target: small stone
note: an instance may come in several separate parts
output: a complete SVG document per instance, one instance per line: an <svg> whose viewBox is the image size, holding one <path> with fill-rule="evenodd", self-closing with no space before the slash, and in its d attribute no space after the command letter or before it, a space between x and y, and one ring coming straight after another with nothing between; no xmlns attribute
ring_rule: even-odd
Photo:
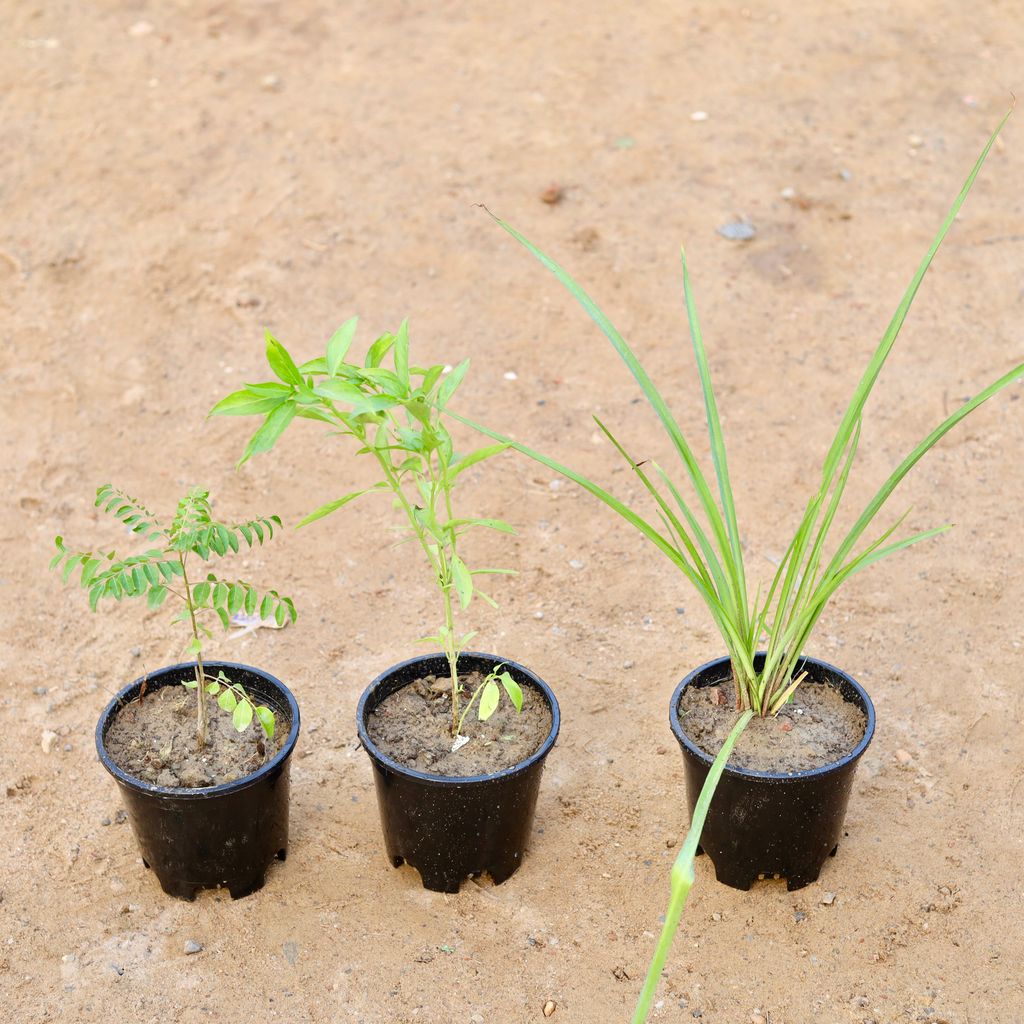
<svg viewBox="0 0 1024 1024"><path fill-rule="evenodd" d="M780 196L785 199L789 200L795 198L796 194L795 188L791 186L787 186L780 191Z"/></svg>
<svg viewBox="0 0 1024 1024"><path fill-rule="evenodd" d="M115 814L114 821L115 824L123 824L127 819L127 812L123 809L118 809Z"/></svg>
<svg viewBox="0 0 1024 1024"><path fill-rule="evenodd" d="M545 1018L551 1017L554 1013L558 1005L554 1001L549 999L544 1004L542 1012Z"/></svg>
<svg viewBox="0 0 1024 1024"><path fill-rule="evenodd" d="M562 479L554 479L549 482L548 486L550 490L555 491L560 490L562 486Z"/></svg>
<svg viewBox="0 0 1024 1024"><path fill-rule="evenodd" d="M283 943L282 950L284 956L289 965L294 966L298 960L299 948L297 943L293 941L288 941Z"/></svg>
<svg viewBox="0 0 1024 1024"><path fill-rule="evenodd" d="M124 972L124 967L116 963L112 963L108 966L119 976L123 976Z"/></svg>
<svg viewBox="0 0 1024 1024"><path fill-rule="evenodd" d="M852 180L852 172L845 168L839 170L839 176L843 181L847 182Z"/></svg>
<svg viewBox="0 0 1024 1024"><path fill-rule="evenodd" d="M782 720L779 727L780 731L787 732L792 731L793 727L793 722L789 720Z"/></svg>
<svg viewBox="0 0 1024 1024"><path fill-rule="evenodd" d="M155 28L151 22L141 20L134 23L128 30L128 34L134 37L142 37L150 34L154 32Z"/></svg>
<svg viewBox="0 0 1024 1024"><path fill-rule="evenodd" d="M133 385L125 390L122 394L120 401L121 406L128 407L134 405L140 402L145 398L147 391L146 387L142 385Z"/></svg>
<svg viewBox="0 0 1024 1024"><path fill-rule="evenodd" d="M677 837L671 836L666 838L665 842L666 848L671 849L676 846L678 841Z"/></svg>
<svg viewBox="0 0 1024 1024"><path fill-rule="evenodd" d="M473 1013L470 1017L470 1021L474 1024L484 1024L484 1018L481 1014L477 1013Z"/></svg>
<svg viewBox="0 0 1024 1024"><path fill-rule="evenodd" d="M754 238L756 234L756 229L754 225L744 220L740 220L725 223L719 226L717 230L720 235L730 240L737 241L746 241Z"/></svg>
<svg viewBox="0 0 1024 1024"><path fill-rule="evenodd" d="M576 570L580 570L584 567L584 563L578 559L571 559L569 563L570 567Z"/></svg>
<svg viewBox="0 0 1024 1024"><path fill-rule="evenodd" d="M633 668L636 663L632 660L625 660L622 666L624 670L628 670Z"/></svg>
<svg viewBox="0 0 1024 1024"><path fill-rule="evenodd" d="M518 379L517 374L513 371L508 371L503 374L503 378L508 381L514 381Z"/></svg>
<svg viewBox="0 0 1024 1024"><path fill-rule="evenodd" d="M851 998L851 1004L856 1007L861 1008L866 1008L869 1004L869 999L863 995L859 995Z"/></svg>
<svg viewBox="0 0 1024 1024"><path fill-rule="evenodd" d="M64 744L63 748L64 752L72 752L73 748L72 744L68 743Z"/></svg>
<svg viewBox="0 0 1024 1024"><path fill-rule="evenodd" d="M756 1010L751 1013L749 1020L751 1024L767 1024L767 1019L760 1011Z"/></svg>
<svg viewBox="0 0 1024 1024"><path fill-rule="evenodd" d="M109 817L105 817L100 820L101 826L110 826L112 822Z"/></svg>
<svg viewBox="0 0 1024 1024"><path fill-rule="evenodd" d="M541 621L544 617L544 612L540 610L533 612L533 618Z"/></svg>
<svg viewBox="0 0 1024 1024"><path fill-rule="evenodd" d="M135 645L130 650L130 655L134 658L139 658L142 654L142 650L141 646Z"/></svg>
<svg viewBox="0 0 1024 1024"><path fill-rule="evenodd" d="M564 190L559 184L552 183L541 192L539 197L542 202L549 205L555 205L562 201L565 195Z"/></svg>
<svg viewBox="0 0 1024 1024"><path fill-rule="evenodd" d="M44 730L41 736L40 744L44 753L50 754L58 736L57 732L50 730Z"/></svg>
<svg viewBox="0 0 1024 1024"><path fill-rule="evenodd" d="M282 86L282 82L279 76L271 73L263 76L260 83L262 88L267 91L279 91Z"/></svg>
<svg viewBox="0 0 1024 1024"><path fill-rule="evenodd" d="M712 920L715 922L719 922L723 919L721 913L716 911L712 913Z"/></svg>
<svg viewBox="0 0 1024 1024"><path fill-rule="evenodd" d="M48 692L48 687L42 686L38 686L33 689L33 693L38 696L46 695Z"/></svg>
<svg viewBox="0 0 1024 1024"><path fill-rule="evenodd" d="M187 955L197 954L203 950L203 945L194 939L189 939L184 944L183 951Z"/></svg>
<svg viewBox="0 0 1024 1024"><path fill-rule="evenodd" d="M800 910L796 910L794 913L793 918L796 923L800 923L806 919L806 914Z"/></svg>
<svg viewBox="0 0 1024 1024"><path fill-rule="evenodd" d="M699 110L691 113L690 118L691 122L703 122L709 120L709 114L705 111Z"/></svg>
<svg viewBox="0 0 1024 1024"><path fill-rule="evenodd" d="M900 749L895 752L894 757L897 762L901 765L908 765L912 763L913 759L912 755L907 751L903 749Z"/></svg>
<svg viewBox="0 0 1024 1024"><path fill-rule="evenodd" d="M836 895L834 892L825 892L822 897L821 901L822 905L831 906L835 903Z"/></svg>
<svg viewBox="0 0 1024 1024"><path fill-rule="evenodd" d="M910 134L907 139L908 144L913 148L918 148L924 145L925 141L923 137L917 134Z"/></svg>

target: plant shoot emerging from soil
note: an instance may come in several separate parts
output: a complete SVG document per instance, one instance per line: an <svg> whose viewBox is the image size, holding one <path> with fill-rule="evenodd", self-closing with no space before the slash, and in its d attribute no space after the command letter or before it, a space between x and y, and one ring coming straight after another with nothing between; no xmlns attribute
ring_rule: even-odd
<svg viewBox="0 0 1024 1024"><path fill-rule="evenodd" d="M436 634L421 639L439 644L447 658L451 677L451 735L458 741L465 712L461 712L463 691L457 671L458 658L476 632L459 633L456 628L456 604L464 612L476 596L496 608L494 600L477 585L481 576L512 573L512 569L469 568L460 553L461 538L477 527L513 534L513 528L501 519L464 517L455 512L455 489L463 472L508 448L503 442L462 455L456 453L445 419L445 407L468 370L468 359L451 369L440 364L428 367L410 365L407 321L393 334L383 334L372 343L362 364L345 361L357 329L356 317L341 325L328 342L326 355L297 366L285 348L268 333L266 339L267 362L279 380L248 385L221 400L210 415L265 415L265 420L249 441L240 464L255 454L270 450L295 416L322 421L357 443L357 454L370 456L379 471L380 480L370 487L345 494L313 511L298 524L303 526L329 515L363 495L379 491L390 493L404 517L405 541L415 542L423 553L440 593L444 619ZM478 704L478 716L485 721L495 710L502 686L518 709L523 701L517 684L505 673L485 682ZM470 696L467 711L478 694Z"/></svg>
<svg viewBox="0 0 1024 1024"><path fill-rule="evenodd" d="M272 590L261 596L251 583L224 579L211 571L200 583L189 578L190 557L205 562L212 556L222 557L273 538L274 526L281 526L278 516L263 517L230 525L214 520L208 491L194 487L179 502L169 527L137 500L106 483L97 489L95 506L118 519L133 533L156 545L139 554L121 558L114 550L93 552L68 550L61 536L55 538L57 553L50 562L50 569L60 568L65 584L78 568L80 585L88 591L90 608L95 611L101 599L146 598L149 609L160 608L169 596L181 603L172 621L188 623L190 634L186 649L196 658L195 679L183 685L196 691L196 740L200 750L207 744L207 696L214 697L222 710L231 714L234 727L241 733L256 719L269 739L274 736L275 718L271 708L255 704L243 688L220 672L215 680L204 676L203 642L214 634L207 623L216 621L227 631L231 625L231 616L243 612L266 619L273 617L278 626L297 618L293 601Z"/></svg>
<svg viewBox="0 0 1024 1024"><path fill-rule="evenodd" d="M927 269L957 215L1009 113L987 143L912 280L857 385L825 457L819 486L812 495L767 589L750 596L720 419L684 256L683 287L691 340L701 382L715 483L713 488L666 402L627 342L577 282L562 268L509 225L495 217L496 222L523 245L565 285L612 344L633 375L668 436L697 499L688 498L663 467L633 458L599 419L595 421L653 498L660 525L656 525L581 474L518 442L451 414L571 479L601 500L655 544L696 588L715 621L729 655L736 686L738 720L714 762L697 803L689 834L673 867L671 902L662 934L633 1022L646 1021L664 961L694 877L693 859L711 798L735 742L753 716L777 715L805 676L792 674L815 625L835 591L855 574L889 555L950 529L945 525L893 540L907 512L858 550L863 534L871 527L892 492L919 460L967 415L1006 386L1024 376L1024 363L1016 366L972 397L930 432L893 471L829 555L825 548L856 454L865 404L889 355ZM763 669L755 670L755 654L766 643Z"/></svg>

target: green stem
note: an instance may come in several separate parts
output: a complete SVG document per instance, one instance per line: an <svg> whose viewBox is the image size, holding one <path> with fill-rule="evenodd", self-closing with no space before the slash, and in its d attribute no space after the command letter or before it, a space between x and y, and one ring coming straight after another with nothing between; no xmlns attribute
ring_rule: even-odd
<svg viewBox="0 0 1024 1024"><path fill-rule="evenodd" d="M459 681L457 667L459 652L455 639L454 626L454 612L451 597L452 580L448 578L443 589L446 619L447 635L449 642L448 656L452 689L452 735L457 738L466 714L459 715L459 700L461 689ZM451 489L447 466L439 454L439 461L441 465L441 479L447 517L447 522L451 522L454 517L452 508ZM457 556L456 545L456 532L453 527L448 530L450 552L453 558Z"/></svg>
<svg viewBox="0 0 1024 1024"><path fill-rule="evenodd" d="M729 757L740 735L754 716L753 710L745 710L737 721L711 766L696 804L687 836L672 868L670 898L663 927L631 1024L643 1024L647 1021L660 978L694 879L694 859L711 801Z"/></svg>
<svg viewBox="0 0 1024 1024"><path fill-rule="evenodd" d="M199 638L199 634L190 585L186 574L184 553L179 550L178 555L181 567L184 590L184 597L189 611L196 655L196 669L195 673L197 686L197 747L200 751L205 747L207 739L207 715L205 687L205 677Z"/></svg>
<svg viewBox="0 0 1024 1024"><path fill-rule="evenodd" d="M471 696L464 709L459 719L457 732L460 733L465 720L474 703L482 692L488 682L494 678L493 671L480 685Z"/></svg>
<svg viewBox="0 0 1024 1024"><path fill-rule="evenodd" d="M454 628L454 615L451 597L451 583L442 586L442 590L445 615L445 653L448 660L452 690L452 737L458 736L461 726L461 720L459 716L459 696L460 686L457 669L458 653L456 646Z"/></svg>
<svg viewBox="0 0 1024 1024"><path fill-rule="evenodd" d="M441 587L444 602L446 633L445 653L448 661L452 686L452 736L458 735L458 705L459 685L457 669L458 654L455 648L454 629L454 618L450 591L451 587L450 572L443 560L439 563L431 550L430 546L390 462L380 451L375 449L375 455L389 485L401 504ZM373 447L364 435L360 439L369 447ZM450 497L446 489L446 498L450 512Z"/></svg>

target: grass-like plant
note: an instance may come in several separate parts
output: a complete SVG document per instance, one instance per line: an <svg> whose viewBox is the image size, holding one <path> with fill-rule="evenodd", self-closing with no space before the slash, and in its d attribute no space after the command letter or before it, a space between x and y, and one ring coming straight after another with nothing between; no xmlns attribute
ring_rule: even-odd
<svg viewBox="0 0 1024 1024"><path fill-rule="evenodd" d="M661 466L634 459L599 419L598 426L637 475L657 507L659 526L578 472L533 449L495 431L452 414L497 441L504 443L579 484L636 528L664 554L695 587L717 625L731 661L739 717L713 763L699 797L688 834L672 869L670 903L659 942L634 1017L634 1024L645 1021L694 876L694 857L713 793L737 739L754 716L774 716L791 697L805 675L792 675L814 628L832 596L850 577L891 554L950 529L948 524L893 540L907 513L862 544L890 495L915 464L961 420L1006 386L1024 376L1022 363L977 393L927 435L890 474L846 533L828 550L828 542L857 451L864 407L894 344L922 280L1006 120L1007 114L987 143L905 293L855 389L823 462L820 483L808 502L768 588L751 593L745 569L722 428L684 256L683 287L691 340L701 383L715 484L709 481L671 411L628 343L585 291L563 268L504 221L493 218L559 279L606 336L626 364L659 419L680 460L696 498L689 498ZM767 653L760 670L755 665L755 654L765 644Z"/></svg>
<svg viewBox="0 0 1024 1024"><path fill-rule="evenodd" d="M196 658L195 679L183 685L196 691L196 737L199 750L207 744L207 696L216 698L219 708L232 715L233 726L241 733L256 719L269 739L273 737L276 719L271 708L255 703L241 685L220 674L214 680L205 675L202 652L204 640L214 635L207 622L218 621L225 631L231 627L231 616L241 612L275 620L279 626L297 617L293 601L271 589L262 596L250 582L223 579L211 571L198 583L188 575L190 557L206 562L213 555L221 557L272 538L275 525L281 526L278 516L262 517L231 525L214 520L208 490L192 488L178 503L170 524L166 526L136 499L106 483L97 489L95 506L119 520L133 534L159 546L122 558L114 551L71 551L61 536L55 537L57 552L50 562L50 570L61 568L64 584L79 570L79 584L88 591L90 608L94 612L102 599L146 598L149 609L160 608L169 596L181 603L172 621L188 623L190 634L186 649Z"/></svg>
<svg viewBox="0 0 1024 1024"><path fill-rule="evenodd" d="M297 366L285 347L267 332L265 357L278 380L249 385L225 397L211 411L211 415L264 415L264 422L251 437L239 464L258 453L270 450L295 416L326 422L338 434L355 439L358 454L372 457L381 476L377 483L326 503L301 520L300 527L327 516L372 491L389 493L403 513L405 540L418 544L441 595L443 622L435 635L420 639L440 645L448 661L451 681L451 736L458 742L465 717L475 700L481 721L495 713L503 689L518 711L522 706L522 690L509 674L498 669L487 676L462 707L463 688L457 669L458 658L476 633L456 630L456 603L464 612L476 596L495 607L494 599L477 585L477 577L513 572L498 568L469 568L459 551L462 536L479 527L514 534L508 522L493 518L467 518L455 513L455 494L462 472L507 449L505 442L458 455L445 421L447 404L468 370L468 359L449 369L442 364L425 367L410 365L407 321L393 334L387 333L374 340L361 364L345 361L358 327L354 317L341 326L329 340L325 355Z"/></svg>

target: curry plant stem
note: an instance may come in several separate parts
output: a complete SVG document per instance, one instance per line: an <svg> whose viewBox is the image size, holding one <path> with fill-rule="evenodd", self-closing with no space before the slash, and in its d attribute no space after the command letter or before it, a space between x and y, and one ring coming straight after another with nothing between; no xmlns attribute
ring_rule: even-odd
<svg viewBox="0 0 1024 1024"><path fill-rule="evenodd" d="M207 735L207 712L205 696L205 677L201 650L199 644L199 634L191 590L186 573L184 553L179 551L179 562L181 566L185 598L189 613L195 648L196 661L197 705L197 748L201 750L206 745Z"/></svg>

